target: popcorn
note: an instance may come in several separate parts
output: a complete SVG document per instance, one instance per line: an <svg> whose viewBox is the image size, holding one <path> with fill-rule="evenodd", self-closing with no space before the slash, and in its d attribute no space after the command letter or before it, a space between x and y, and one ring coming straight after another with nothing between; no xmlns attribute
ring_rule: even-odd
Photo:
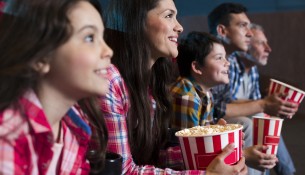
<svg viewBox="0 0 305 175"><path fill-rule="evenodd" d="M232 165L239 161L242 155L242 130L243 126L239 124L227 124L225 125L216 125L202 126L198 126L191 128L184 129L177 132L174 134L178 137L184 162L185 168L192 170L206 170L206 169L214 158L221 153L224 148L230 143L234 143L234 151L229 154L224 160L225 164Z"/></svg>
<svg viewBox="0 0 305 175"><path fill-rule="evenodd" d="M239 124L227 124L225 125L217 125L201 126L197 126L190 128L184 129L180 131L176 132L176 136L202 136L214 134L217 134L225 132L230 131L241 128L242 126Z"/></svg>

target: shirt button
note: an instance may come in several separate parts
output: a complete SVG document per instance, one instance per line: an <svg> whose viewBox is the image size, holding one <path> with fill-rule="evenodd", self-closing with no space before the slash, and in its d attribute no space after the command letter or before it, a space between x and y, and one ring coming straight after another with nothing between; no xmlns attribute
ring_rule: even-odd
<svg viewBox="0 0 305 175"><path fill-rule="evenodd" d="M47 140L49 143L53 143L53 138L51 134L50 134L48 135L47 136Z"/></svg>
<svg viewBox="0 0 305 175"><path fill-rule="evenodd" d="M48 162L42 163L42 167L43 169L47 169L49 166L49 160Z"/></svg>

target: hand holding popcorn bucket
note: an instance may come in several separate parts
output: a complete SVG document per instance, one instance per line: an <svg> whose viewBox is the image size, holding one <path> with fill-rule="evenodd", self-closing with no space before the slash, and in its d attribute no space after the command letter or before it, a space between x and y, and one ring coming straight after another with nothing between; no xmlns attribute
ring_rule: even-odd
<svg viewBox="0 0 305 175"><path fill-rule="evenodd" d="M299 89L287 84L274 79L270 79L271 83L270 81L269 91L269 95L271 95L275 93L283 93L288 94L287 96L282 98L284 100L299 104L300 104L303 99L304 99L305 93L305 92Z"/></svg>
<svg viewBox="0 0 305 175"><path fill-rule="evenodd" d="M253 145L266 145L270 148L262 152L268 154L272 154L276 155L277 154L278 146L280 139L281 130L283 122L283 119L276 117L269 117L253 116Z"/></svg>
<svg viewBox="0 0 305 175"><path fill-rule="evenodd" d="M215 157L219 155L224 147L231 143L234 143L234 151L229 155L224 160L226 164L236 164L240 159L242 155L242 125L236 124L227 124L225 125L216 125L202 126L198 126L191 128L182 130L175 133L176 136L178 137L185 166L186 169L197 170L205 170Z"/></svg>

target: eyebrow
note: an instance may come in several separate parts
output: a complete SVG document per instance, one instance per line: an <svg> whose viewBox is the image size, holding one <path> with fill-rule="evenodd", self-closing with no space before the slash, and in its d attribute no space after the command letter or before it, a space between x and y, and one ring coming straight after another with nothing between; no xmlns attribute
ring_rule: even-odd
<svg viewBox="0 0 305 175"><path fill-rule="evenodd" d="M166 9L157 14L161 14L167 11L171 11L169 12L173 13L177 15L178 12L176 10L170 9Z"/></svg>
<svg viewBox="0 0 305 175"><path fill-rule="evenodd" d="M97 31L98 30L96 26L94 25L86 25L82 27L75 32L78 33L79 33L87 29L91 29Z"/></svg>

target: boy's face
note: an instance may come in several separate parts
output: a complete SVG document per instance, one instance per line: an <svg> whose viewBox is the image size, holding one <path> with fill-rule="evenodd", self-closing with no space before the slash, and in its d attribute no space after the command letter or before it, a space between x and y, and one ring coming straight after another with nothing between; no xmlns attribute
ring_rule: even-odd
<svg viewBox="0 0 305 175"><path fill-rule="evenodd" d="M224 48L222 44L214 43L211 51L206 57L204 62L204 66L201 67L202 75L202 83L206 85L208 87L212 87L221 84L225 84L229 83L229 67L230 63L227 61L226 57L226 53Z"/></svg>

